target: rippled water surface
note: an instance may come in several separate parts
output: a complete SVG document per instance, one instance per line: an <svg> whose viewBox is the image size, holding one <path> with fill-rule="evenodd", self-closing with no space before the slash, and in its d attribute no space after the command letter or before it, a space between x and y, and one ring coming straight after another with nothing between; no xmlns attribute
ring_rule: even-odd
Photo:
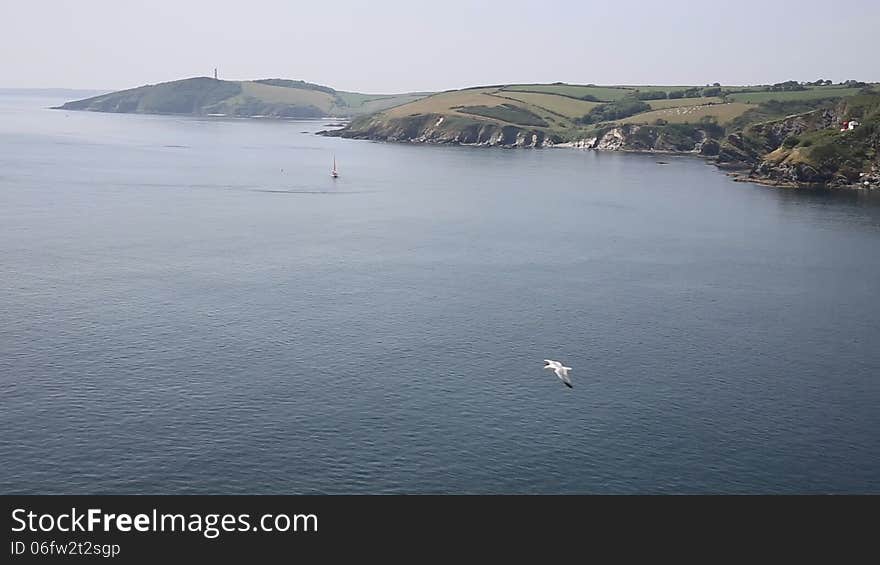
<svg viewBox="0 0 880 565"><path fill-rule="evenodd" d="M880 198L858 193L795 192L735 183L698 159L609 154L563 150L500 150L384 144L317 137L325 122L265 122L63 112L44 109L60 100L5 94L0 106L0 493L434 493L880 492ZM574 368L571 391L541 367L543 358L561 359ZM342 177L334 182L327 173L335 153Z"/></svg>

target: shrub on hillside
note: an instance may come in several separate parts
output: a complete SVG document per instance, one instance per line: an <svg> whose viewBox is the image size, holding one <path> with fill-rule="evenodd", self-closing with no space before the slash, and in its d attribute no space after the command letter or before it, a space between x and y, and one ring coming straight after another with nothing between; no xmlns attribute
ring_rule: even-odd
<svg viewBox="0 0 880 565"><path fill-rule="evenodd" d="M653 100L666 99L668 94L664 91L654 90L656 91L636 91L636 98L640 100Z"/></svg>
<svg viewBox="0 0 880 565"><path fill-rule="evenodd" d="M797 136L789 135L784 140L782 144L784 148L790 149L796 146L800 141Z"/></svg>
<svg viewBox="0 0 880 565"><path fill-rule="evenodd" d="M792 80L783 82L780 83L776 83L767 88L767 90L774 92L802 91L807 90L805 86L802 85L796 81Z"/></svg>
<svg viewBox="0 0 880 565"><path fill-rule="evenodd" d="M640 100L621 100L600 105L593 108L590 112L579 119L575 120L578 124L590 124L621 119L643 112L650 110L650 106L646 103Z"/></svg>

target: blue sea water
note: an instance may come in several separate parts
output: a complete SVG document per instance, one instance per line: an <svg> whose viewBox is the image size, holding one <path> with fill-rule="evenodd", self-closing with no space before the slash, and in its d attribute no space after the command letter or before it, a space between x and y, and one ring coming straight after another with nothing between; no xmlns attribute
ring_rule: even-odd
<svg viewBox="0 0 880 565"><path fill-rule="evenodd" d="M880 492L880 195L858 192L793 191L736 183L698 159L602 153L567 150L502 150L372 143L314 136L326 122L276 122L67 112L45 109L61 100L5 92L0 106L0 493L773 493ZM571 390L542 367L545 357L573 366ZM342 177L328 176L334 154Z"/></svg>

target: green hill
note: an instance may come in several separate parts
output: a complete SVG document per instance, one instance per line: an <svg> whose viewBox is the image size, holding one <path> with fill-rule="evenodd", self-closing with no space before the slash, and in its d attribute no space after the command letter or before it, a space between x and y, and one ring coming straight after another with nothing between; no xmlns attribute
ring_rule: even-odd
<svg viewBox="0 0 880 565"><path fill-rule="evenodd" d="M58 108L69 110L81 110L105 112L198 115L215 115L243 117L304 118L329 117L350 117L384 110L423 98L426 93L414 93L395 95L375 95L337 91L329 87L297 80L279 79L266 79L251 81L229 81L203 77L196 77L120 91L66 103Z"/></svg>

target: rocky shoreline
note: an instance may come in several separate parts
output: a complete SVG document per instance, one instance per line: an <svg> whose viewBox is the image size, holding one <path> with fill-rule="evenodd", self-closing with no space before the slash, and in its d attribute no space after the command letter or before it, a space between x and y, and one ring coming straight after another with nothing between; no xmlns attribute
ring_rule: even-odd
<svg viewBox="0 0 880 565"><path fill-rule="evenodd" d="M843 104L835 108L816 110L773 121L751 125L743 130L726 133L715 124L614 125L599 129L592 135L578 139L567 138L538 129L490 122L457 121L446 116L424 115L389 120L376 116L354 122L345 128L319 132L320 135L388 142L511 148L570 148L587 150L698 156L708 160L737 182L747 182L782 188L817 188L869 190L880 189L880 162L872 161L869 170L855 170L818 166L805 160L796 147L787 148L783 145L795 137L818 132L831 132L847 110ZM872 140L873 144L880 145L880 140Z"/></svg>

